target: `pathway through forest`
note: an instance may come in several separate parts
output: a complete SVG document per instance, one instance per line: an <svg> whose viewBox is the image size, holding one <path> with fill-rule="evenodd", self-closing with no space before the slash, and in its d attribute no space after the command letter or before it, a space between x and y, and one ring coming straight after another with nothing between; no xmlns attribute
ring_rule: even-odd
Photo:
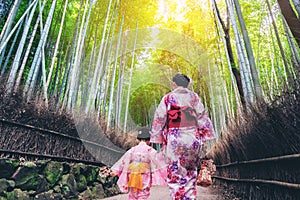
<svg viewBox="0 0 300 200"><path fill-rule="evenodd" d="M149 199L147 200L171 200L168 188L163 186L153 186L151 189L151 194ZM197 188L197 200L216 200L220 199L216 191L209 187L208 188L198 187ZM127 200L128 195L126 194L123 194L119 195L107 198L101 199L102 200Z"/></svg>

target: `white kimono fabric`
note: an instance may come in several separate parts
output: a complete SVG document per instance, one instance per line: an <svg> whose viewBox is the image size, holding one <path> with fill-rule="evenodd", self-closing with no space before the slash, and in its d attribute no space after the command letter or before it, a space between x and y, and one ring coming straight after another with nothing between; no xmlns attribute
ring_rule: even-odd
<svg viewBox="0 0 300 200"><path fill-rule="evenodd" d="M159 105L156 110L152 126L150 142L155 143L163 144L163 149L168 166L167 173L168 171L167 181L171 195L173 200L187 200L196 199L196 189L197 167L199 167L199 154L200 148L203 142L215 138L215 133L210 120L198 95L186 88L179 87L163 97ZM186 116L184 112L188 113Z"/></svg>

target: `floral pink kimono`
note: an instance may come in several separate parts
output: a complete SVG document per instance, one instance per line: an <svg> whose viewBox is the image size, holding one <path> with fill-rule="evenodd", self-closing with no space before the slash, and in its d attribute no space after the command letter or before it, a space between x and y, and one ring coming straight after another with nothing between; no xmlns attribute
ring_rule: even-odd
<svg viewBox="0 0 300 200"><path fill-rule="evenodd" d="M150 187L153 185L167 185L165 180L167 175L167 166L164 160L163 156L154 149L146 144L145 142L141 141L137 146L133 147L126 152L119 161L116 162L111 168L113 171L118 173L119 178L117 183L122 193L123 192L129 192L128 200L132 200L137 199L139 200L146 199L150 196Z"/></svg>
<svg viewBox="0 0 300 200"><path fill-rule="evenodd" d="M170 189L170 193L173 200L192 200L196 199L196 186L197 168L200 164L199 159L200 148L204 141L215 138L215 134L210 120L198 95L186 88L179 87L168 94L164 96L157 108L154 117L152 126L150 142L155 143L163 144L163 148L168 166L168 171L167 182Z"/></svg>

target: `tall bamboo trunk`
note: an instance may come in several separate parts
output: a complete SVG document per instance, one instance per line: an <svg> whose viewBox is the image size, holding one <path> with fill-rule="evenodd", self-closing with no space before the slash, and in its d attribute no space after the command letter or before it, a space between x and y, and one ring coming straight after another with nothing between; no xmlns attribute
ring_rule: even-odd
<svg viewBox="0 0 300 200"><path fill-rule="evenodd" d="M284 18L283 19L284 27L286 32L287 38L287 40L289 44L290 49L293 59L293 64L294 70L296 74L295 76L295 80L298 80L300 77L300 50L295 43L293 39L293 37Z"/></svg>
<svg viewBox="0 0 300 200"><path fill-rule="evenodd" d="M41 39L40 40L36 51L35 54L28 77L27 81L26 82L24 90L24 93L25 95L26 93L28 101L30 99L35 89L38 76L40 69L41 60L43 55L42 56L44 46L46 42L50 27L53 16L55 9L56 4L56 0L53 0L52 3L46 22L41 35ZM40 22L42 22L41 19Z"/></svg>
<svg viewBox="0 0 300 200"><path fill-rule="evenodd" d="M278 3L280 7L282 13L287 22L292 33L299 47L300 47L300 20L295 13L290 3L290 1L286 0L277 0Z"/></svg>
<svg viewBox="0 0 300 200"><path fill-rule="evenodd" d="M80 68L79 67L81 63L83 50L86 34L88 23L90 16L92 6L92 2L91 0L89 4L88 1L90 0L87 0L85 6L86 4L82 19L79 36L78 37L78 43L75 55L73 67L72 69L72 73L70 87L68 102L68 107L69 109L73 109L74 105L75 105L78 93L79 81Z"/></svg>
<svg viewBox="0 0 300 200"><path fill-rule="evenodd" d="M21 0L16 0L13 5L11 9L5 24L3 28L2 29L0 36L0 46L2 46L7 38L10 32L11 32L11 28L12 26L18 11L19 5L20 7ZM0 51L1 52L1 56L2 58L3 53L1 49Z"/></svg>
<svg viewBox="0 0 300 200"><path fill-rule="evenodd" d="M127 132L127 127L129 108L130 97L131 87L132 76L134 64L135 53L136 49L137 42L138 30L138 23L136 22L135 34L134 43L134 47L132 52L131 53L131 63L129 71L128 84L127 94L125 110L124 125L123 131L126 132Z"/></svg>
<svg viewBox="0 0 300 200"><path fill-rule="evenodd" d="M216 0L212 0L213 9L214 9L215 18L217 21L215 22L217 26L220 24L224 33L224 38L222 38L223 43L225 43L225 47L226 56L228 60L228 64L231 68L230 72L231 82L235 85L233 86L237 85L238 93L239 91L240 98L236 98L237 102L240 100L244 108L245 108L246 105L242 82L240 73L236 66L234 59L230 36L229 19L227 19L227 25L225 25L224 21L223 21L219 12L219 10L215 1ZM232 74L233 74L235 78L235 82L233 79ZM224 40L225 38L225 42Z"/></svg>
<svg viewBox="0 0 300 200"><path fill-rule="evenodd" d="M128 41L125 37L125 42L123 42L124 45L121 50L122 53L120 59L120 65L118 75L117 93L116 96L117 96L115 105L116 113L116 125L117 127L121 127L121 116L122 108L123 94L124 77L124 73L126 65L126 58L127 43Z"/></svg>
<svg viewBox="0 0 300 200"><path fill-rule="evenodd" d="M29 56L31 48L32 47L36 32L37 32L38 26L41 19L40 16L39 16L36 21L32 32L31 35L30 40L29 40L27 48L23 57L22 63L20 67L14 88L14 92L16 92L18 89L21 82L21 81L27 60ZM46 0L44 0L43 5L39 8L41 13L42 10L43 12L44 5L45 7Z"/></svg>
<svg viewBox="0 0 300 200"><path fill-rule="evenodd" d="M51 79L53 70L54 70L54 65L56 61L56 57L58 50L61 38L62 30L63 30L65 17L68 3L68 0L66 0L64 6L64 8L62 18L60 24L59 32L57 38L53 54L51 59L50 72L49 70L46 86L47 90L48 89L50 84Z"/></svg>
<svg viewBox="0 0 300 200"><path fill-rule="evenodd" d="M22 22L18 28L18 29L15 35L9 50L8 55L7 53L6 58L1 71L1 76L3 76L3 74L4 74L7 67L7 65L11 57L12 51L14 50L17 39L19 36L19 34L23 25L23 20ZM0 61L0 66L1 66L1 62ZM26 21L28 21L27 19ZM1 70L1 67L0 68Z"/></svg>
<svg viewBox="0 0 300 200"><path fill-rule="evenodd" d="M111 80L110 95L108 107L107 122L107 127L108 129L111 125L112 120L113 116L112 117L114 105L115 102L114 101L115 85L116 73L117 70L119 53L122 41L122 32L124 20L124 15L122 18L122 22L121 22L119 30L120 30L118 37L117 44L116 43L116 48L114 56L115 56L114 60L112 77Z"/></svg>
<svg viewBox="0 0 300 200"><path fill-rule="evenodd" d="M91 89L90 91L86 109L86 113L88 113L91 109L93 106L94 102L96 98L97 92L97 86L99 85L103 67L103 61L102 59L104 50L104 41L106 34L107 26L109 18L109 16L111 12L112 0L109 0L108 8L107 11L105 19L104 26L102 32L102 37L99 50L97 63L95 68L94 75L92 81ZM101 63L102 60L102 64Z"/></svg>
<svg viewBox="0 0 300 200"><path fill-rule="evenodd" d="M283 63L285 70L285 71L287 74L287 80L290 85L294 84L293 83L293 77L291 71L290 73L289 64L287 62L284 50L280 39L277 27L275 23L275 20L273 14L271 10L271 6L270 5L269 0L265 0L269 11L272 23L274 29L277 42L277 43L279 47Z"/></svg>
<svg viewBox="0 0 300 200"><path fill-rule="evenodd" d="M97 91L99 91L98 96L98 101L102 103L98 105L98 109L97 113L99 118L100 114L103 116L106 116L106 106L108 96L109 88L109 80L111 76L110 61L112 51L113 39L111 38L114 38L116 24L116 20L118 15L117 9L115 8L112 14L114 16L110 22L110 26L108 28L108 33L105 40L104 48L107 52L103 53L107 56L103 56L102 60L100 61L101 65L106 68L102 77L101 78L101 83ZM106 57L106 59L103 58ZM110 37L111 39L108 38ZM106 81L105 79L106 76Z"/></svg>
<svg viewBox="0 0 300 200"><path fill-rule="evenodd" d="M245 44L247 55L249 61L250 67L253 83L254 88L255 96L259 101L263 101L263 94L262 90L258 73L251 45L250 41L246 27L241 10L240 5L238 0L233 0L236 10L238 19L241 29L242 34Z"/></svg>
<svg viewBox="0 0 300 200"><path fill-rule="evenodd" d="M81 0L80 3L79 11L77 15L76 23L74 31L73 41L72 42L72 46L70 50L67 64L68 70L68 74L66 80L66 85L64 89L63 94L61 94L63 97L61 107L61 111L67 108L67 103L68 105L69 98L73 98L72 95L69 94L70 92L71 79L72 73L72 69L74 66L73 64L75 59L75 55L78 43L79 27L81 17L81 13L80 10L82 9L83 1L84 0Z"/></svg>
<svg viewBox="0 0 300 200"><path fill-rule="evenodd" d="M11 68L10 74L8 79L6 89L7 87L7 92L10 93L13 89L14 83L15 85L15 80L19 67L19 66L21 59L22 54L24 50L24 48L26 41L27 36L28 38L28 34L30 27L30 25L32 21L37 4L37 1L36 1L32 9L29 17L25 24L21 40L20 40L18 48L12 65Z"/></svg>
<svg viewBox="0 0 300 200"><path fill-rule="evenodd" d="M29 11L30 11L32 7L36 2L38 0L35 0L35 1L31 3L23 14L19 19L15 25L13 29L10 30L6 38L3 37L0 43L0 54L3 51L7 44L10 39L20 24L27 15Z"/></svg>

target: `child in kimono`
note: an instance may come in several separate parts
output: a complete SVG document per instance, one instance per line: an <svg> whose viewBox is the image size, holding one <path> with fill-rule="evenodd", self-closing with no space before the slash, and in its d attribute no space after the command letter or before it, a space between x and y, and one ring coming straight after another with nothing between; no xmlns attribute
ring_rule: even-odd
<svg viewBox="0 0 300 200"><path fill-rule="evenodd" d="M112 172L112 175L118 175L119 177L117 183L122 193L123 192L129 192L128 199L131 200L146 200L150 195L150 189L152 185L167 185L165 181L167 174L167 166L162 155L158 153L155 149L150 146L150 128L143 127L138 131L137 140L138 144L130 149L122 156L120 160L115 163L111 168Z"/></svg>

